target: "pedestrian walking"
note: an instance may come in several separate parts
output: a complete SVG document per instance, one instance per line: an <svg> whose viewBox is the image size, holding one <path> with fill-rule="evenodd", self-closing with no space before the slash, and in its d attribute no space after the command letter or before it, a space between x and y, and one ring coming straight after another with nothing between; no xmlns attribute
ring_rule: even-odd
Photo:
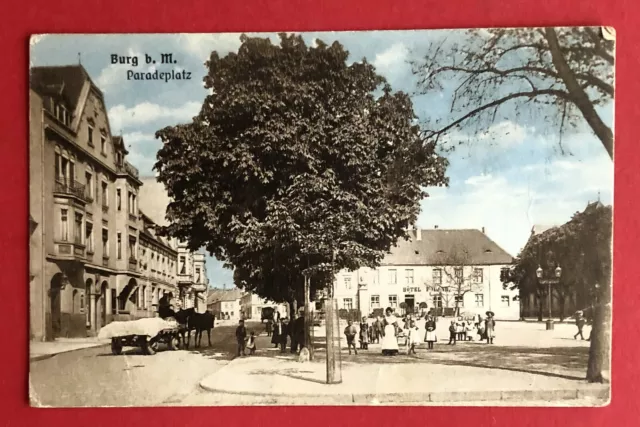
<svg viewBox="0 0 640 427"><path fill-rule="evenodd" d="M457 328L456 323L453 319L449 327L450 337L450 339L448 345L454 345L456 344L457 332Z"/></svg>
<svg viewBox="0 0 640 427"><path fill-rule="evenodd" d="M273 329L273 319L269 318L268 320L267 318L266 328L266 332L268 337L271 337Z"/></svg>
<svg viewBox="0 0 640 427"><path fill-rule="evenodd" d="M252 330L250 333L249 339L248 337L246 348L249 349L249 354L254 356L256 349L255 334Z"/></svg>
<svg viewBox="0 0 640 427"><path fill-rule="evenodd" d="M491 311L487 311L489 312L486 312L487 317L485 320L485 334L487 341L488 344L493 344L493 341L495 337L495 326L494 313Z"/></svg>
<svg viewBox="0 0 640 427"><path fill-rule="evenodd" d="M288 321L288 317L287 319L286 317L281 319L281 326L282 324L281 332L279 335L279 346L280 344L281 353L284 353L286 350L287 340L289 335L289 331L291 327L291 326Z"/></svg>
<svg viewBox="0 0 640 427"><path fill-rule="evenodd" d="M353 324L353 320L349 320L348 323L347 327L345 328L344 333L346 337L349 354L351 354L351 349L353 346L353 350L357 356L357 350L355 344L355 338L357 333L357 329L356 328Z"/></svg>
<svg viewBox="0 0 640 427"><path fill-rule="evenodd" d="M273 330L271 338L271 344L274 344L275 348L278 348L280 344L280 338L279 336L282 330L282 323L279 319L278 321L274 322Z"/></svg>
<svg viewBox="0 0 640 427"><path fill-rule="evenodd" d="M245 356L245 349L246 329L244 324L244 320L240 320L237 328L236 329L237 351L237 356Z"/></svg>
<svg viewBox="0 0 640 427"><path fill-rule="evenodd" d="M583 328L586 323L586 320L583 315L583 311L579 311L577 312L576 313L576 325L578 329L578 332L574 335L574 339L577 339L578 336L580 336L582 340L586 340L585 339L583 335Z"/></svg>
<svg viewBox="0 0 640 427"><path fill-rule="evenodd" d="M306 346L305 337L305 321L304 312L302 309L299 315L295 322L294 331L296 337L295 346L292 351L292 352L297 354L302 348ZM293 341L291 346L293 347Z"/></svg>
<svg viewBox="0 0 640 427"><path fill-rule="evenodd" d="M360 340L360 348L364 350L364 349L368 349L369 340L368 329L369 329L366 317L362 317L362 320L360 324L359 338Z"/></svg>
<svg viewBox="0 0 640 427"><path fill-rule="evenodd" d="M393 310L388 306L385 313L385 317L383 320L383 324L382 351L382 355L396 355L399 353L398 340L397 338L399 330L398 321L397 317L393 314Z"/></svg>

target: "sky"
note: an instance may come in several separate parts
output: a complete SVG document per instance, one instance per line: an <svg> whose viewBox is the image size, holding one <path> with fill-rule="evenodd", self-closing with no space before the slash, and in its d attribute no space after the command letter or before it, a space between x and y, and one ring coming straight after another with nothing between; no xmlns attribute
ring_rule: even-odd
<svg viewBox="0 0 640 427"><path fill-rule="evenodd" d="M613 204L613 164L600 142L586 126L581 126L563 137L561 151L557 132L552 132L542 119L527 117L514 119L512 114L495 120L485 135L463 130L448 137L468 142L455 151L445 154L450 163L447 172L450 182L447 188L428 188L429 197L421 201L421 211L416 226L423 228L484 228L487 235L512 255L516 256L526 243L533 225L560 225L569 220L576 211L582 211L588 203L599 199L606 204ZM31 66L81 64L103 92L113 135L122 135L129 151L127 160L139 169L142 176L155 176L152 170L161 142L154 138L155 132L163 127L188 122L197 114L207 93L201 81L206 71L204 64L213 50L221 56L238 50L240 34L223 34L101 35L49 35L32 39ZM367 58L395 89L411 94L418 119L450 118L451 87L425 95L417 94L409 60L420 56L431 42L444 39L455 40L461 37L459 30L397 31L301 33L306 42L312 45L316 38L329 43L338 40L350 53L349 62ZM191 72L191 80L175 80L168 82L127 80L127 70L138 72L161 71ZM208 256L207 267L211 287L233 286L232 273L214 258ZM171 53L176 61L173 65L145 65L145 54L158 59L161 53ZM110 63L112 54L139 57L137 66ZM613 105L606 105L599 112L609 126L613 121ZM277 42L276 33L260 34Z"/></svg>

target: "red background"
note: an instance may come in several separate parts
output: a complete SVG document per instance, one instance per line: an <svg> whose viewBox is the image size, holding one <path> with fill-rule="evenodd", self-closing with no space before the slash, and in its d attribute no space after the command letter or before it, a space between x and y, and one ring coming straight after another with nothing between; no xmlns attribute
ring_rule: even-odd
<svg viewBox="0 0 640 427"><path fill-rule="evenodd" d="M149 426L233 424L324 425L348 424L365 425L441 425L456 426L465 423L476 426L507 425L511 426L638 425L640 402L635 391L639 376L633 350L637 346L640 321L637 260L638 204L637 192L640 151L635 146L639 132L638 76L640 52L639 13L640 1L537 0L465 0L436 2L432 0L378 0L350 2L346 0L317 0L310 2L287 0L206 1L202 0L170 1L65 1L21 0L5 7L0 31L3 65L0 72L1 115L0 154L0 259L3 337L0 347L0 425L57 425L104 426L136 424ZM346 30L454 28L501 26L543 26L608 25L617 29L617 78L615 131L614 338L611 406L604 408L587 409L503 408L333 408L329 411L319 407L267 408L154 408L132 409L33 409L28 407L28 247L28 112L28 38L30 34L52 32L88 33L133 32L206 32Z"/></svg>

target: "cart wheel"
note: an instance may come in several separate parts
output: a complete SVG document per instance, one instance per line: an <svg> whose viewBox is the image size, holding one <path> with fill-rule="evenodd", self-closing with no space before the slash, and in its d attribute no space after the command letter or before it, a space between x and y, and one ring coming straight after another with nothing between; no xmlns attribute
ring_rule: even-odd
<svg viewBox="0 0 640 427"><path fill-rule="evenodd" d="M153 355L157 352L159 344L157 340L149 340L143 345L143 350L146 355Z"/></svg>
<svg viewBox="0 0 640 427"><path fill-rule="evenodd" d="M170 350L178 350L179 348L179 340L176 336L172 336L168 339L167 343L169 351Z"/></svg>
<svg viewBox="0 0 640 427"><path fill-rule="evenodd" d="M112 353L115 355L120 355L122 352L122 348L123 348L122 344L119 340L113 339L112 338L111 345Z"/></svg>

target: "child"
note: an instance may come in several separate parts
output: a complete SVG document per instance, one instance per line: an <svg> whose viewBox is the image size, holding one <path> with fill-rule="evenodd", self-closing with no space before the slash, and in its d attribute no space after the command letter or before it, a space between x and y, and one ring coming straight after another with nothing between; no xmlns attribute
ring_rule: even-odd
<svg viewBox="0 0 640 427"><path fill-rule="evenodd" d="M249 349L249 354L254 356L256 348L255 339L255 334L252 330L251 332L246 346L247 349Z"/></svg>
<svg viewBox="0 0 640 427"><path fill-rule="evenodd" d="M456 343L457 330L456 323L454 320L452 320L449 328L450 336L450 340L448 344L449 345L455 345Z"/></svg>
<svg viewBox="0 0 640 427"><path fill-rule="evenodd" d="M351 349L353 346L353 350L357 356L357 350L355 344L355 337L357 333L357 330L353 323L352 319L348 321L348 326L345 328L344 333L346 337L349 354L351 354Z"/></svg>
<svg viewBox="0 0 640 427"><path fill-rule="evenodd" d="M369 338L368 331L368 325L366 317L363 317L361 322L360 325L360 331L359 335L360 341L360 346L361 350L368 349Z"/></svg>
<svg viewBox="0 0 640 427"><path fill-rule="evenodd" d="M473 341L473 326L471 322L468 322L466 328L466 340L469 341Z"/></svg>
<svg viewBox="0 0 640 427"><path fill-rule="evenodd" d="M419 332L419 328L416 325L414 321L411 321L410 324L409 335L408 339L409 339L410 346L409 349L408 354L411 354L416 355L415 347L419 344L420 336Z"/></svg>
<svg viewBox="0 0 640 427"><path fill-rule="evenodd" d="M434 347L434 343L437 339L435 331L433 325L428 323L427 328L425 339L428 345L428 349L433 349Z"/></svg>
<svg viewBox="0 0 640 427"><path fill-rule="evenodd" d="M467 341L467 326L466 322L462 322L461 325L461 327L460 340L465 341Z"/></svg>

